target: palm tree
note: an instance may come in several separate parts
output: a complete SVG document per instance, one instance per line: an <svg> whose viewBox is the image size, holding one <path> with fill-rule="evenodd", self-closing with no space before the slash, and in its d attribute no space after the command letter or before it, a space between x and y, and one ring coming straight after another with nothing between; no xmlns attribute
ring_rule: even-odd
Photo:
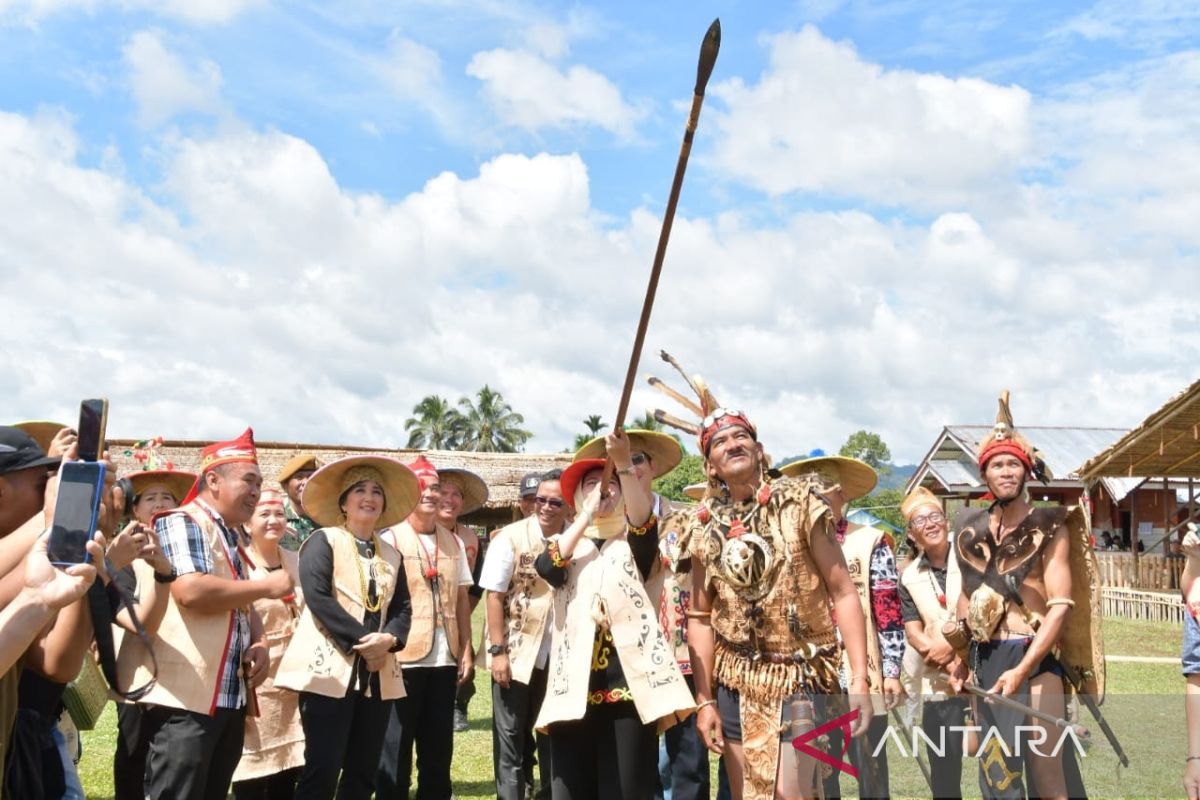
<svg viewBox="0 0 1200 800"><path fill-rule="evenodd" d="M664 425L656 419L651 411L646 411L643 416L626 423L624 427L627 429L632 429L654 431L662 432Z"/></svg>
<svg viewBox="0 0 1200 800"><path fill-rule="evenodd" d="M605 428L609 427L607 423L603 422L600 415L593 414L588 416L583 422L588 431L577 435L574 441L572 451L577 451L581 448L588 442L600 435L601 431Z"/></svg>
<svg viewBox="0 0 1200 800"><path fill-rule="evenodd" d="M464 421L462 415L450 405L449 401L436 395L430 395L422 399L413 409L414 416L407 419L404 425L405 430L409 432L407 447L413 449L432 449L449 450L458 448L464 432Z"/></svg>
<svg viewBox="0 0 1200 800"><path fill-rule="evenodd" d="M518 452L533 433L518 427L524 423L523 415L515 412L499 393L485 385L476 393L477 403L472 403L468 397L461 397L458 403L463 426L460 442L461 449L485 452Z"/></svg>

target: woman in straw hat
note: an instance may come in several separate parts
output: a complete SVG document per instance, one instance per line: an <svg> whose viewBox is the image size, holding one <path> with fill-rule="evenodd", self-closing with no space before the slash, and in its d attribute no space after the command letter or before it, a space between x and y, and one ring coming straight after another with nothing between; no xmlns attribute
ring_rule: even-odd
<svg viewBox="0 0 1200 800"><path fill-rule="evenodd" d="M404 696L401 669L395 653L404 646L411 622L411 606L400 554L377 535L377 530L401 521L417 502L417 477L399 461L379 456L354 456L325 465L308 480L302 499L304 508L321 527L305 543L300 552L299 572L306 605L276 676L275 686L300 691L299 709L306 740L303 767L296 790L297 798L368 798L372 795L385 731L394 699Z"/></svg>
<svg viewBox="0 0 1200 800"><path fill-rule="evenodd" d="M279 599L261 598L252 604L262 620L270 657L268 676L256 693L258 715L247 717L243 753L233 777L232 791L235 800L283 800L292 797L304 758L305 739L300 719L297 693L275 687L274 681L282 656L291 640L303 607L302 592L298 591ZM284 492L274 489L264 489L249 524L249 542L242 549L242 556L250 571L250 579L263 579L281 568L290 575L294 584L299 584L298 553L281 548L281 541L288 532Z"/></svg>
<svg viewBox="0 0 1200 800"><path fill-rule="evenodd" d="M606 436L606 451L615 466L615 476L602 491L604 459L578 459L561 474L562 495L579 514L564 533L553 538L534 563L540 575L555 588L552 640L546 695L536 725L550 735L552 759L552 795L555 800L652 798L656 786L657 734L691 713L695 703L657 618L658 591L645 585L658 558L658 522L652 511L652 496L636 479L628 438L622 430Z"/></svg>
<svg viewBox="0 0 1200 800"><path fill-rule="evenodd" d="M176 508L195 482L196 474L170 469L168 465L147 461L151 468L127 474L133 519L124 532L139 531L145 538L148 546L139 559L113 575L113 582L134 600L133 611L149 636L153 638L166 611L173 567L159 547L153 525L154 515ZM114 755L114 795L116 800L142 800L145 796L145 766L149 742L143 726L143 705L121 701L117 706L118 733ZM122 608L114 612L114 624L119 627L121 636L117 644L119 674L124 673L130 656L145 646L135 638L136 628L128 611Z"/></svg>
<svg viewBox="0 0 1200 800"><path fill-rule="evenodd" d="M867 676L874 713L865 743L860 739L853 741L850 750L851 759L860 772L860 797L889 797L887 753L877 747L887 730L887 714L905 697L900 678L906 640L900 613L897 567L890 537L882 530L849 522L846 516L849 502L871 493L878 481L874 468L857 459L841 456L820 456L791 463L780 468L780 472L791 477L809 475L815 478L836 519L836 537L841 546L850 576L858 592L866 624L868 661ZM831 795L838 777L835 770L826 784L826 793ZM843 656L843 683L850 672L848 657Z"/></svg>

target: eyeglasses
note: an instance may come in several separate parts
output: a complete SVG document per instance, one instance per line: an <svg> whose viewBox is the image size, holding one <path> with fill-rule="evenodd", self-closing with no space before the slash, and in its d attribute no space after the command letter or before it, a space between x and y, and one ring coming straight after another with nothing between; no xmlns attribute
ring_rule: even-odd
<svg viewBox="0 0 1200 800"><path fill-rule="evenodd" d="M640 466L650 462L650 457L646 454L639 451L631 454L631 462L633 466Z"/></svg>
<svg viewBox="0 0 1200 800"><path fill-rule="evenodd" d="M921 530L925 528L939 525L947 519L942 512L931 512L922 516L913 518L909 523L909 528L913 530Z"/></svg>
<svg viewBox="0 0 1200 800"><path fill-rule="evenodd" d="M565 504L564 500L557 498L549 498L540 496L536 496L534 499L536 505L540 506L544 505L553 510L557 510L563 507Z"/></svg>

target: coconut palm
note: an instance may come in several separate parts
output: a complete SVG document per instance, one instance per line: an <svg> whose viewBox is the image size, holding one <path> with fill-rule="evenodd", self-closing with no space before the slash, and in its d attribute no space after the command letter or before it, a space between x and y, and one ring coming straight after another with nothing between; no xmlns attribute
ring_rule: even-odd
<svg viewBox="0 0 1200 800"><path fill-rule="evenodd" d="M414 416L407 419L403 427L410 434L406 447L414 449L434 449L447 450L458 449L464 432L464 420L459 411L451 406L448 400L436 395L430 395L422 399L413 409Z"/></svg>
<svg viewBox="0 0 1200 800"><path fill-rule="evenodd" d="M533 433L518 427L524 423L524 417L513 410L500 393L486 385L477 392L475 404L465 396L458 401L459 414L463 421L460 449L486 452L518 452Z"/></svg>
<svg viewBox="0 0 1200 800"><path fill-rule="evenodd" d="M575 438L573 446L573 451L577 451L588 442L600 435L603 429L608 427L607 423L603 422L600 415L593 414L588 416L583 422L589 432L578 434Z"/></svg>
<svg viewBox="0 0 1200 800"><path fill-rule="evenodd" d="M627 429L657 431L661 432L664 428L663 424L656 419L651 411L646 411L642 417L634 419L626 423L624 427Z"/></svg>

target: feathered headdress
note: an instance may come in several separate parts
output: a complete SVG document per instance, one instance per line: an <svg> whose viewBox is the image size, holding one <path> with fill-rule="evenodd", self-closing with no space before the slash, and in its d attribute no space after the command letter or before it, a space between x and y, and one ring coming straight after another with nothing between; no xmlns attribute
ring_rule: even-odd
<svg viewBox="0 0 1200 800"><path fill-rule="evenodd" d="M1006 389L1001 392L998 400L999 406L994 427L991 434L979 444L977 463L981 474L985 470L987 462L996 455L1005 454L1012 455L1021 461L1031 475L1044 483L1049 483L1052 477L1037 449L1016 429L1009 405L1010 392Z"/></svg>
<svg viewBox="0 0 1200 800"><path fill-rule="evenodd" d="M721 407L701 376L688 374L674 357L664 351L660 351L660 356L680 373L689 387L696 395L698 402L694 402L683 394L666 385L662 380L653 376L648 377L649 384L663 393L697 416L697 423L689 422L659 409L653 411L654 418L661 423L696 436L701 453L707 458L709 442L716 433L729 427L743 427L757 440L757 429L743 412Z"/></svg>

